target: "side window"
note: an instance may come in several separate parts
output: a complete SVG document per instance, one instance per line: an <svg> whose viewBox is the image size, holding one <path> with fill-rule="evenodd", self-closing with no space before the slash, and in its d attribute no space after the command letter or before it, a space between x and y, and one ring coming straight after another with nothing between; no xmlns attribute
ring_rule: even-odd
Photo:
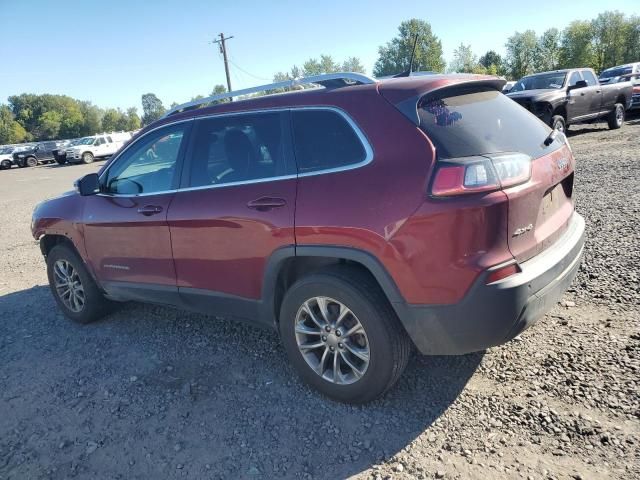
<svg viewBox="0 0 640 480"><path fill-rule="evenodd" d="M105 193L134 195L145 193L163 192L174 188L174 179L178 157L186 126L181 124L163 128L142 137L127 149L108 170L104 189Z"/></svg>
<svg viewBox="0 0 640 480"><path fill-rule="evenodd" d="M104 137L99 137L96 142L96 146L100 146L106 143Z"/></svg>
<svg viewBox="0 0 640 480"><path fill-rule="evenodd" d="M583 70L582 73L584 79L587 83L588 86L594 86L598 84L595 75L589 70Z"/></svg>
<svg viewBox="0 0 640 480"><path fill-rule="evenodd" d="M575 71L571 74L569 81L568 86L572 86L576 85L578 81L582 80L581 76L580 76L579 72Z"/></svg>
<svg viewBox="0 0 640 480"><path fill-rule="evenodd" d="M264 179L285 175L288 173L285 162L285 148L283 140L285 113L275 112L258 113L215 117L196 121L189 176L189 186L194 187Z"/></svg>
<svg viewBox="0 0 640 480"><path fill-rule="evenodd" d="M111 143L113 143L113 141L111 137L109 136L106 137L108 142Z"/></svg>
<svg viewBox="0 0 640 480"><path fill-rule="evenodd" d="M292 110L295 156L299 172L303 173L342 167L362 162L366 157L366 151L360 139L348 121L341 114L330 110Z"/></svg>

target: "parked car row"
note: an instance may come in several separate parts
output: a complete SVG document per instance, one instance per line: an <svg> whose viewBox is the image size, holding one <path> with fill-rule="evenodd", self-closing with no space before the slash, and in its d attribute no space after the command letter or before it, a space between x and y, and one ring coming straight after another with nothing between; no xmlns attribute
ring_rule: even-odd
<svg viewBox="0 0 640 480"><path fill-rule="evenodd" d="M631 80L624 78L620 81L619 76L609 76L608 71L603 72L605 81L601 82L591 68L580 68L542 72L524 77L516 82L506 95L534 114L554 129L563 131L573 124L606 121L610 129L617 129L623 125L626 111L632 107L633 86Z"/></svg>
<svg viewBox="0 0 640 480"><path fill-rule="evenodd" d="M106 159L118 151L132 136L132 132L113 132L95 135L72 140L48 141L17 146L8 146L0 148L0 169L9 169L14 165L21 168L32 167L42 164L56 162L61 165L69 163L91 163L97 159Z"/></svg>

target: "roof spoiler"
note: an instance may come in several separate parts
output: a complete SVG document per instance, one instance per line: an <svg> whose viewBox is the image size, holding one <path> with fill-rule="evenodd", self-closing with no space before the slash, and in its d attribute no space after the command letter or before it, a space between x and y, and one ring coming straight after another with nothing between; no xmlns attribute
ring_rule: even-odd
<svg viewBox="0 0 640 480"><path fill-rule="evenodd" d="M471 87L484 88L489 88L501 91L507 81L500 78L486 78L476 79L472 78L467 80L457 81L445 83L434 88L427 86L424 91L411 96L406 99L394 104L394 106L416 126L420 126L420 118L418 112L418 105L421 99L427 95L438 95L444 91L448 91L460 89L467 89Z"/></svg>

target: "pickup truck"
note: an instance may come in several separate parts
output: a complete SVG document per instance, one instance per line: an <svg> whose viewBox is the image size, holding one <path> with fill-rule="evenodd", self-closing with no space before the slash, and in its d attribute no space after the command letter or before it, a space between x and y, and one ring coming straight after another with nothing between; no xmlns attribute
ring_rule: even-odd
<svg viewBox="0 0 640 480"><path fill-rule="evenodd" d="M104 134L82 138L77 144L66 149L66 161L69 163L78 163L82 162L86 164L92 163L96 159L109 157L118 151L132 136L128 132L120 133Z"/></svg>
<svg viewBox="0 0 640 480"><path fill-rule="evenodd" d="M624 82L601 85L592 69L582 68L544 72L524 77L517 82L506 95L530 111L554 129L563 131L573 124L606 121L610 129L617 129L623 125L626 111L630 108L632 100L632 86L630 82Z"/></svg>
<svg viewBox="0 0 640 480"><path fill-rule="evenodd" d="M55 160L53 152L57 147L56 143L52 141L45 141L37 144L28 149L26 149L13 153L13 163L22 168L25 167L34 167L39 164L51 162Z"/></svg>

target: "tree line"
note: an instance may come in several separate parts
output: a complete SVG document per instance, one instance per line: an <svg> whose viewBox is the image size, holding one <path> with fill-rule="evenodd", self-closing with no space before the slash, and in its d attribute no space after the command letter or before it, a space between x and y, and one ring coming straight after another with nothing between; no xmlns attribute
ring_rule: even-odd
<svg viewBox="0 0 640 480"><path fill-rule="evenodd" d="M590 67L599 72L608 67L640 60L640 16L627 16L617 11L605 11L590 21L574 20L564 29L550 28L538 36L535 31L516 32L506 40L504 58L492 49L477 58L470 45L461 44L455 49L452 62L448 66L444 60L441 40L433 33L430 23L423 20L413 19L400 23L397 36L378 48L378 58L373 68L373 76L381 77L408 71L416 37L413 71L473 73L500 75L514 80L535 72L561 68ZM161 100L152 92L141 97L143 115L139 117L135 106L123 111L119 109L101 109L90 103L62 95L44 95L24 94L8 97L8 105L0 105L0 144L86 136L103 131L134 130L151 123L165 114L166 109ZM327 73L346 71L365 73L365 69L358 57L351 57L338 62L331 55L324 54L317 58L310 58L300 66L295 65L285 72L277 72L273 78L274 82ZM222 85L216 85L210 95L224 93L227 89ZM190 100L205 98L200 94Z"/></svg>

